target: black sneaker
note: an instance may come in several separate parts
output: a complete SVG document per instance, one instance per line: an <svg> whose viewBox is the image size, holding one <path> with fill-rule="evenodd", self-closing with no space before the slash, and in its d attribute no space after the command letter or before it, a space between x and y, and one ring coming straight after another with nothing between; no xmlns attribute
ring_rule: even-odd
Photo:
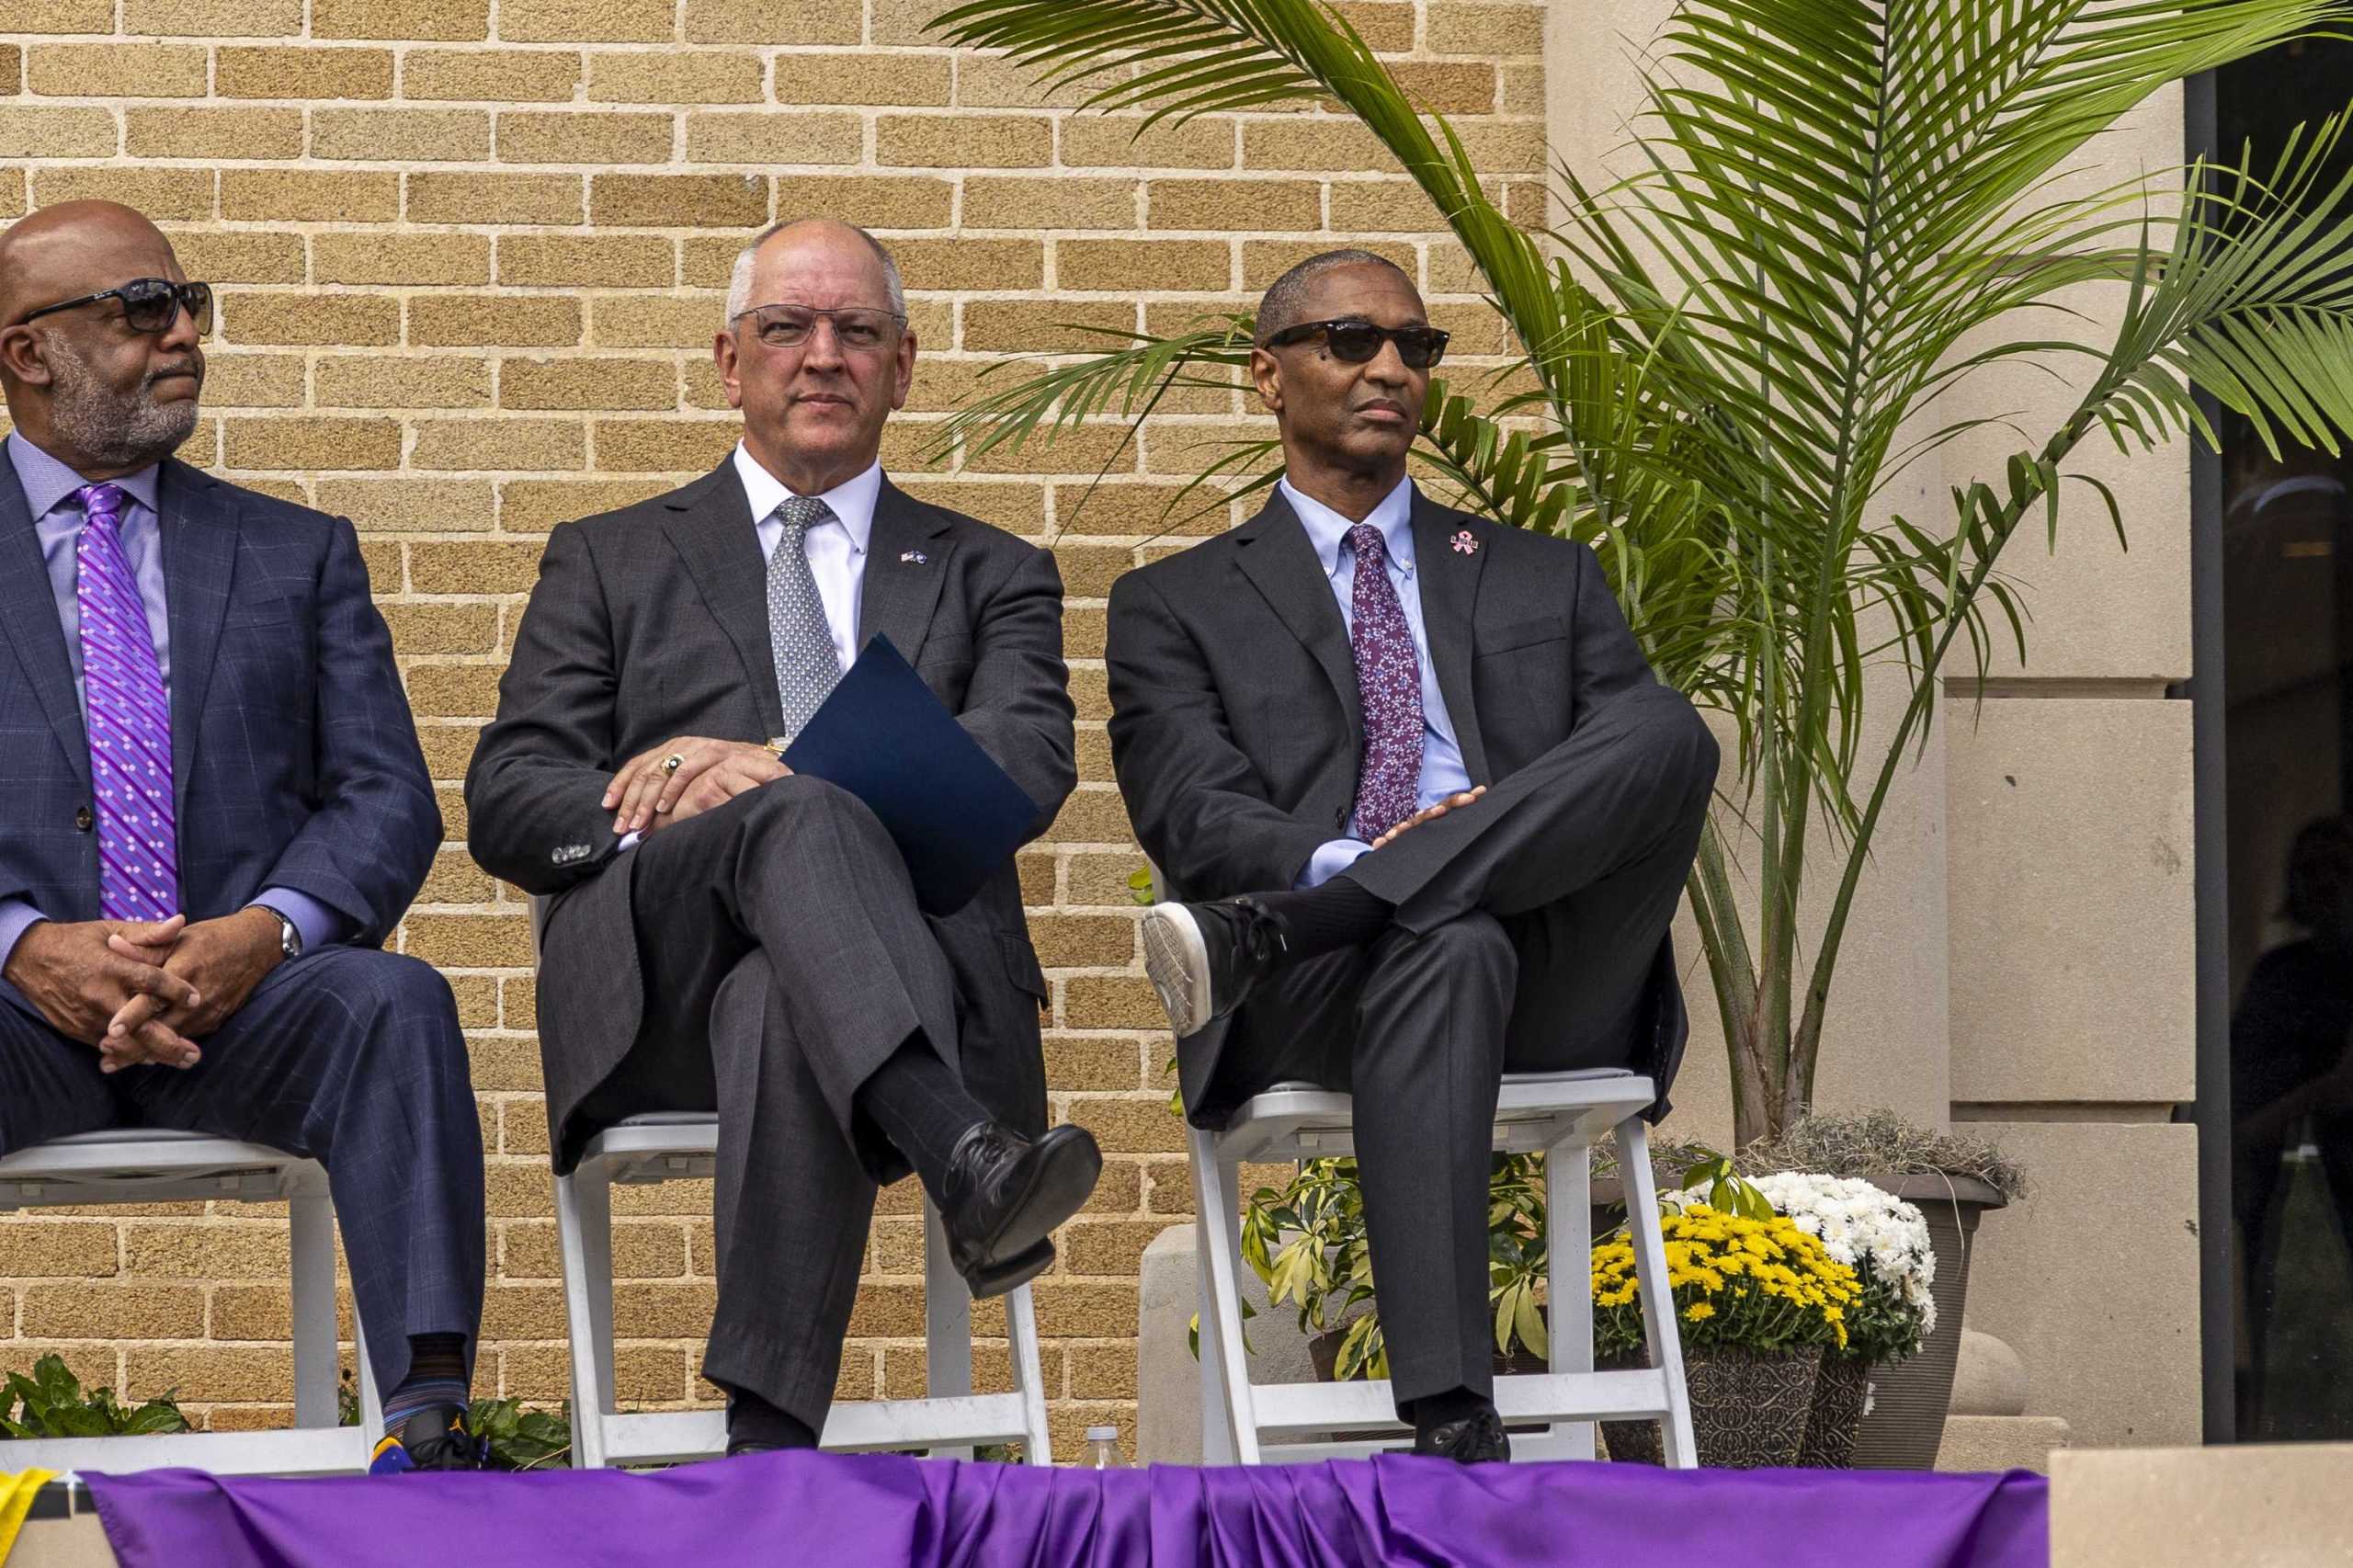
<svg viewBox="0 0 2353 1568"><path fill-rule="evenodd" d="M1193 1035L1213 1019L1231 1014L1281 961L1290 943L1286 923L1251 896L1204 903L1153 905L1142 920L1142 945L1147 973L1178 1038Z"/></svg>
<svg viewBox="0 0 2353 1568"><path fill-rule="evenodd" d="M386 1435L373 1451L369 1473L376 1475L394 1474L414 1471L477 1471L488 1468L488 1440L465 1431L465 1410L456 1405L431 1406L408 1418L396 1431Z"/></svg>

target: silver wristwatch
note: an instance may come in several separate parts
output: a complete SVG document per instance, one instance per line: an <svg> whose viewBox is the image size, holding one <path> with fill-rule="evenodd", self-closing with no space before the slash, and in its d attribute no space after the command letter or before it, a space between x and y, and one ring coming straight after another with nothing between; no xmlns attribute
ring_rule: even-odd
<svg viewBox="0 0 2353 1568"><path fill-rule="evenodd" d="M280 942L282 958L290 960L301 957L303 946L300 929L287 915L266 903L257 903L255 906L264 909L277 919L280 927Z"/></svg>

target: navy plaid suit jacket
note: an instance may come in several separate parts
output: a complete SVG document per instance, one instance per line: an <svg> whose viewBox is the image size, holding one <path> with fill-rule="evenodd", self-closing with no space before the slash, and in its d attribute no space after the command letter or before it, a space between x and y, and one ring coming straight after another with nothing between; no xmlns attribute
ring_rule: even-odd
<svg viewBox="0 0 2353 1568"><path fill-rule="evenodd" d="M165 460L157 494L171 633L173 757L182 903L192 921L226 915L271 884L304 892L344 915L358 942L381 944L422 885L443 835L440 815L395 665L389 631L374 602L351 523L224 483L175 460ZM0 449L0 895L24 897L55 921L85 921L99 916L99 874L87 745L62 629L34 530L13 465Z"/></svg>

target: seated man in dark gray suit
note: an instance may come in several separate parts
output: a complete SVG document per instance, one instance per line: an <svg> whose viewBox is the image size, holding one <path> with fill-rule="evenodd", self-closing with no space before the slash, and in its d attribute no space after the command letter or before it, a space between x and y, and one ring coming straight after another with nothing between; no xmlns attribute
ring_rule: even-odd
<svg viewBox="0 0 2353 1568"><path fill-rule="evenodd" d="M390 1424L375 1468L478 1468L480 1449L460 1428L483 1297L485 1233L479 1123L450 988L429 965L381 949L424 881L442 838L441 819L351 523L217 481L169 456L197 429L210 290L186 280L165 236L127 207L81 201L43 210L0 235L0 381L15 426L0 460L0 1153L73 1133L131 1123L256 1141L324 1163L341 1224L358 1313Z"/></svg>
<svg viewBox="0 0 2353 1568"><path fill-rule="evenodd" d="M1062 653L1060 580L1050 554L981 522L914 499L886 480L877 460L885 422L909 391L916 347L891 256L862 230L813 220L778 226L742 252L714 353L745 437L717 471L668 495L555 528L467 785L472 852L487 870L548 899L539 1010L557 1166L569 1169L595 1131L635 1112L717 1109L720 1124L716 1210L719 1299L704 1373L729 1391L729 1451L813 1445L831 1401L877 1185L914 1170L940 1210L956 1265L977 1296L1007 1291L1051 1265L1051 1232L1083 1204L1101 1169L1093 1138L1074 1126L1047 1130L1038 1009L1047 995L1009 858L971 904L940 920L919 914L906 866L875 814L846 790L789 771L779 757L868 639L886 634L972 735L1035 801L1041 833L1074 784L1074 715Z"/></svg>
<svg viewBox="0 0 2353 1568"><path fill-rule="evenodd" d="M1718 749L1688 702L1654 679L1588 548L1443 508L1417 494L1405 471L1430 373L1445 347L1407 276L1369 252L1334 252L1304 261L1268 289L1256 319L1255 384L1279 422L1288 471L1273 499L1245 526L1122 577L1110 597L1108 647L1115 768L1139 836L1180 900L1153 908L1142 931L1147 969L1176 1033L1188 1115L1213 1128L1253 1093L1293 1078L1352 1091L1370 1239L1396 1402L1416 1430L1416 1450L1470 1460L1508 1457L1492 1399L1487 1222L1491 1122L1503 1073L1631 1066L1653 1075L1663 1097L1682 1048L1685 1018L1665 937L1712 787Z"/></svg>

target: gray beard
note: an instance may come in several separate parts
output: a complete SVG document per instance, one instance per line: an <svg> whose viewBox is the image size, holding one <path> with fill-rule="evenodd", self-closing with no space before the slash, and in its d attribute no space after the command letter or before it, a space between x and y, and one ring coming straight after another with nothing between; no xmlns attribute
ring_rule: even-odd
<svg viewBox="0 0 2353 1568"><path fill-rule="evenodd" d="M54 375L51 415L52 426L76 450L100 466L134 471L152 465L174 452L192 436L199 419L199 406L194 399L162 405L153 401L150 382L126 394L108 387L62 334L51 334L46 343Z"/></svg>

